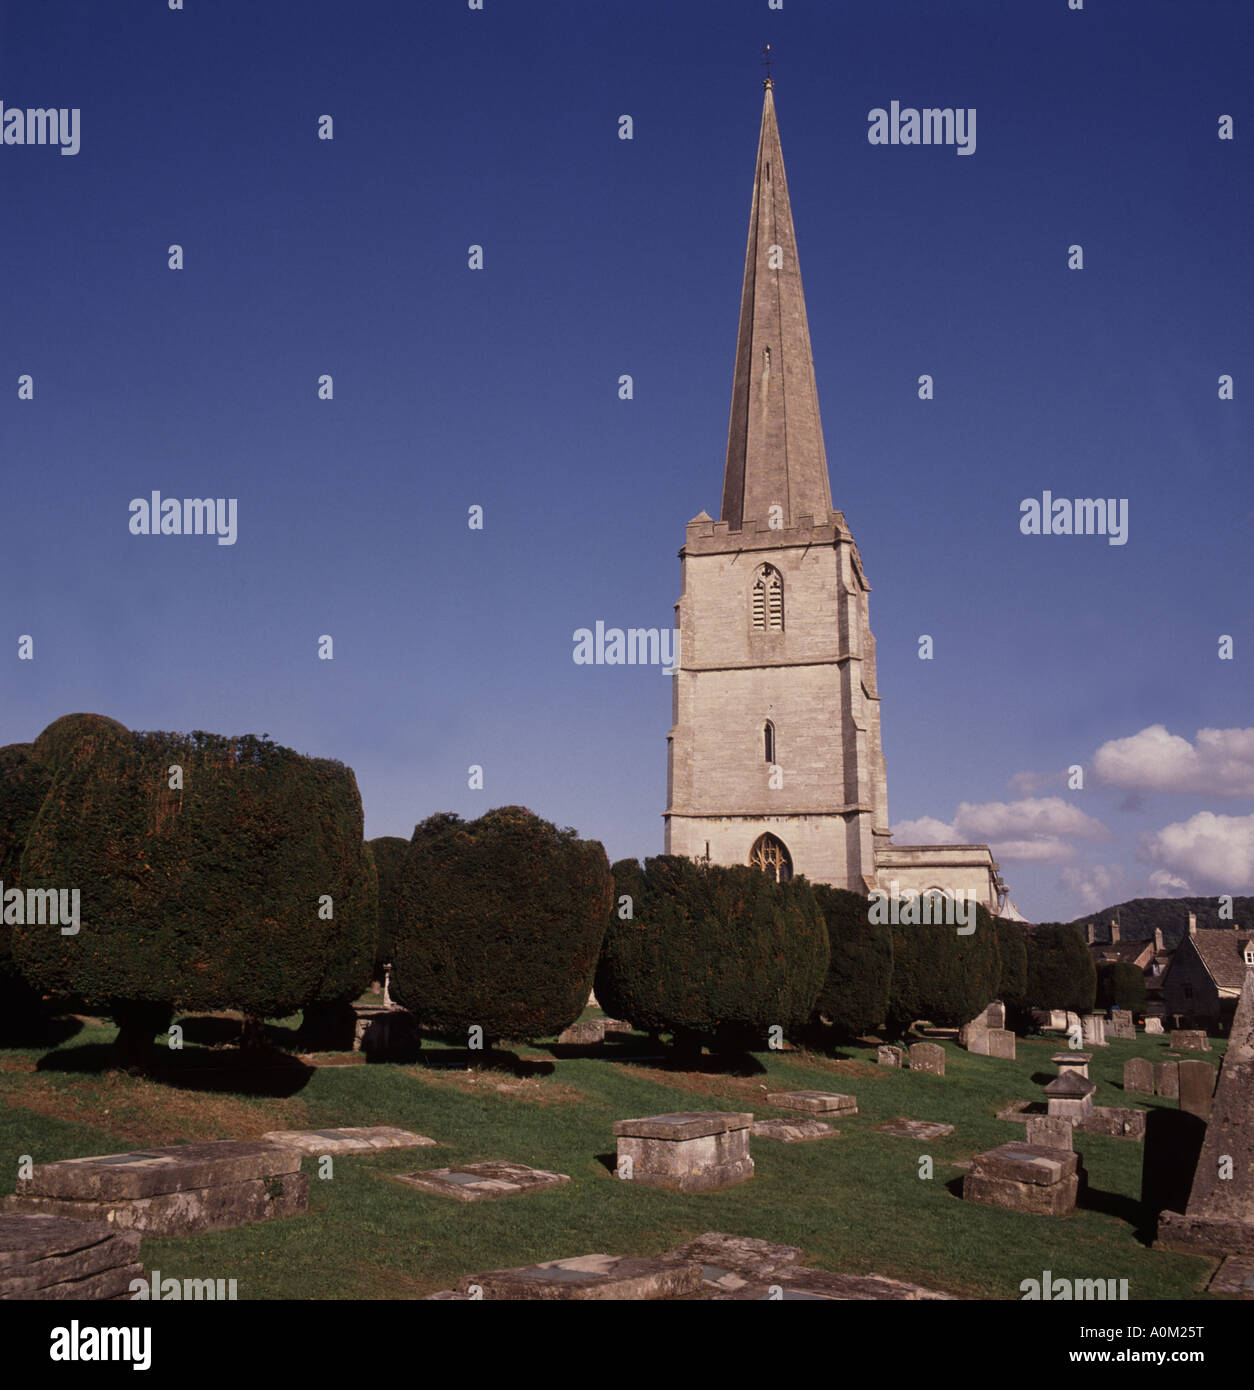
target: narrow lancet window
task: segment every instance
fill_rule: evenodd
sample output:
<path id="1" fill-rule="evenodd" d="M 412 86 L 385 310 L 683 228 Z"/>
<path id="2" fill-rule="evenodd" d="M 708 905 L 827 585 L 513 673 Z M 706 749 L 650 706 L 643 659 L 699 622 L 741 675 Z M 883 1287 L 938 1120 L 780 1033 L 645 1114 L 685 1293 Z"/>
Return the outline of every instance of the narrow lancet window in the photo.
<path id="1" fill-rule="evenodd" d="M 764 757 L 767 764 L 775 764 L 776 760 L 775 751 L 775 731 L 772 722 L 768 720 L 764 726 Z"/>

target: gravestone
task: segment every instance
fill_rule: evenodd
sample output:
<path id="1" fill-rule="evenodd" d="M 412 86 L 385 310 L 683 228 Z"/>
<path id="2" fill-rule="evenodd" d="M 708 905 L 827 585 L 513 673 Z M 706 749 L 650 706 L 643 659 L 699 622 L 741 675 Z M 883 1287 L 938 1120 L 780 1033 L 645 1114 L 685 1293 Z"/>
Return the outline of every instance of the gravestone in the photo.
<path id="1" fill-rule="evenodd" d="M 666 1256 L 644 1259 L 603 1254 L 593 1254 L 464 1277 L 457 1284 L 453 1297 L 517 1301 L 546 1301 L 653 1300 L 677 1298 L 698 1292 L 702 1286 L 702 1265 L 696 1260 Z"/>
<path id="2" fill-rule="evenodd" d="M 945 1075 L 945 1055 L 943 1047 L 936 1043 L 920 1042 L 909 1046 L 909 1068 L 942 1077 Z"/>
<path id="3" fill-rule="evenodd" d="M 1143 1024 L 1144 1032 L 1148 1035 L 1162 1035 L 1164 1030 L 1162 1019 L 1154 1016 L 1147 1016 Z"/>
<path id="4" fill-rule="evenodd" d="M 1179 1108 L 1208 1121 L 1212 1112 L 1212 1101 L 1216 1078 L 1216 1071 L 1208 1062 L 1197 1060 L 1184 1060 L 1178 1063 L 1179 1077 Z"/>
<path id="5" fill-rule="evenodd" d="M 593 1046 L 602 1043 L 605 1037 L 605 1019 L 598 1018 L 576 1022 L 561 1032 L 557 1040 L 559 1045 Z"/>
<path id="6" fill-rule="evenodd" d="M 1091 1054 L 1079 1051 L 1070 1051 L 1053 1054 L 1050 1060 L 1057 1065 L 1059 1076 L 1071 1072 L 1088 1079 L 1088 1067 L 1091 1060 Z"/>
<path id="7" fill-rule="evenodd" d="M 1122 1040 L 1135 1040 L 1136 1034 L 1133 1015 L 1131 1011 L 1116 1009 L 1112 1009 L 1110 1019 L 1106 1025 L 1106 1037 Z"/>
<path id="8" fill-rule="evenodd" d="M 1247 1300 L 1254 1300 L 1254 1257 L 1229 1256 L 1224 1259 L 1207 1288 L 1207 1292 Z"/>
<path id="9" fill-rule="evenodd" d="M 877 1051 L 877 1064 L 901 1068 L 905 1060 L 905 1054 L 902 1048 L 891 1045 L 880 1045 Z"/>
<path id="10" fill-rule="evenodd" d="M 959 1045 L 978 1055 L 988 1055 L 988 1033 L 994 1029 L 1003 1029 L 1005 1024 L 1005 1007 L 1000 1001 L 993 1001 L 981 1013 L 960 1028 L 957 1040 Z"/>
<path id="11" fill-rule="evenodd" d="M 1169 1099 L 1177 1099 L 1179 1095 L 1179 1063 L 1175 1061 L 1154 1064 L 1156 1093 L 1161 1097 Z"/>
<path id="12" fill-rule="evenodd" d="M 929 1140 L 945 1136 L 954 1132 L 954 1125 L 938 1122 L 928 1122 L 900 1117 L 874 1126 L 876 1132 L 898 1137 L 902 1137 L 920 1140 Z"/>
<path id="13" fill-rule="evenodd" d="M 757 1120 L 751 1127 L 752 1138 L 767 1138 L 785 1142 L 801 1142 L 838 1136 L 839 1132 L 830 1125 L 814 1118 L 797 1117 Z"/>
<path id="14" fill-rule="evenodd" d="M 1028 1116 L 1026 1127 L 1026 1141 L 1029 1146 L 1072 1150 L 1074 1146 L 1074 1128 L 1068 1119 L 1054 1116 Z"/>
<path id="15" fill-rule="evenodd" d="M 748 1150 L 753 1114 L 741 1112 L 685 1112 L 617 1121 L 612 1128 L 617 1140 L 618 1171 L 628 1180 L 641 1185 L 682 1192 L 705 1191 L 734 1185 L 752 1179 L 755 1166 Z"/>
<path id="16" fill-rule="evenodd" d="M 1207 1052 L 1211 1050 L 1208 1037 L 1205 1031 L 1199 1030 L 1173 1030 L 1170 1035 L 1170 1046 L 1173 1050 L 1190 1051 L 1202 1051 Z"/>
<path id="17" fill-rule="evenodd" d="M 1095 1047 L 1108 1045 L 1106 1041 L 1105 1018 L 1099 1014 L 1087 1014 L 1081 1018 L 1082 1039 L 1085 1047 Z"/>
<path id="18" fill-rule="evenodd" d="M 900 1301 L 952 1300 L 957 1296 L 938 1292 L 900 1280 L 878 1275 L 849 1275 L 799 1265 L 786 1268 L 770 1276 L 769 1282 L 753 1283 L 731 1293 L 712 1293 L 713 1300 L 743 1301 Z"/>
<path id="19" fill-rule="evenodd" d="M 16 1194 L 5 1199 L 4 1210 L 108 1222 L 116 1229 L 135 1230 L 154 1236 L 179 1236 L 233 1227 L 307 1210 L 309 1177 L 301 1172 L 301 1151 L 264 1142 L 216 1141 L 55 1162 L 36 1166 L 29 1178 L 18 1180 Z"/>
<path id="20" fill-rule="evenodd" d="M 709 1232 L 662 1256 L 667 1259 L 698 1261 L 702 1268 L 703 1281 L 710 1289 L 725 1292 L 733 1292 L 755 1282 L 770 1280 L 780 1270 L 798 1265 L 804 1253 L 800 1248 L 777 1244 L 763 1240 L 714 1232 Z"/>
<path id="21" fill-rule="evenodd" d="M 813 1114 L 836 1114 L 857 1115 L 856 1097 L 850 1095 L 815 1091 L 793 1091 L 778 1093 L 769 1093 L 766 1098 L 767 1103 L 778 1108 L 801 1111 Z"/>
<path id="22" fill-rule="evenodd" d="M 1010 1143 L 973 1156 L 971 1170 L 963 1179 L 963 1199 L 1011 1210 L 1039 1214 L 1062 1215 L 1074 1210 L 1079 1187 L 1077 1154 L 1057 1147 L 1039 1147 L 1022 1143 Z"/>
<path id="23" fill-rule="evenodd" d="M 261 1142 L 285 1146 L 315 1155 L 368 1152 L 386 1149 L 435 1145 L 437 1141 L 414 1133 L 388 1126 L 299 1131 L 272 1131 L 261 1136 Z"/>
<path id="24" fill-rule="evenodd" d="M 1044 1087 L 1049 1115 L 1076 1121 L 1090 1112 L 1093 1106 L 1092 1096 L 1097 1086 L 1090 1080 L 1070 1071 L 1063 1073 Z"/>
<path id="25" fill-rule="evenodd" d="M 1143 1058 L 1131 1058 L 1124 1063 L 1123 1090 L 1149 1095 L 1154 1095 L 1154 1064 Z"/>
<path id="26" fill-rule="evenodd" d="M 1144 1139 L 1147 1111 L 1133 1108 L 1101 1106 L 1093 1105 L 1088 1112 L 1076 1119 L 1075 1128 L 1083 1133 L 1130 1139 L 1139 1142 Z"/>
<path id="27" fill-rule="evenodd" d="M 1158 1244 L 1170 1249 L 1197 1250 L 1212 1254 L 1254 1256 L 1254 971 L 1247 971 L 1213 1098 L 1211 1118 L 1207 1124 L 1185 1212 L 1163 1211 L 1159 1224 Z M 1201 1117 L 1188 1115 L 1198 1125 Z M 1185 1082 L 1182 1062 L 1182 1097 Z"/>
<path id="28" fill-rule="evenodd" d="M 1003 1029 L 989 1029 L 985 1036 L 987 1047 L 987 1054 L 991 1057 L 1009 1060 L 1015 1060 L 1016 1054 L 1016 1041 L 1015 1034 L 1011 1031 Z"/>
<path id="29" fill-rule="evenodd" d="M 567 1175 L 530 1168 L 525 1165 L 501 1161 L 489 1161 L 388 1176 L 393 1180 L 426 1192 L 465 1202 L 482 1201 L 529 1194 L 567 1183 L 571 1180 Z"/>
<path id="30" fill-rule="evenodd" d="M 143 1277 L 139 1232 L 119 1230 L 108 1223 L 6 1212 L 0 1215 L 0 1300 L 95 1300 L 128 1298 L 131 1281 Z"/>

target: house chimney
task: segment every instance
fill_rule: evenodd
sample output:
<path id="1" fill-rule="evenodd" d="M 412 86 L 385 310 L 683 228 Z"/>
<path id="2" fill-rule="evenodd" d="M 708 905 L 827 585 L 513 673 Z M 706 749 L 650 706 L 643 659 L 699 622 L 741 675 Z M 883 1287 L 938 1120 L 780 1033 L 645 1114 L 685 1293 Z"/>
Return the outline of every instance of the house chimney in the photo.
<path id="1" fill-rule="evenodd" d="M 1111 943 L 1118 943 L 1120 939 L 1120 930 L 1118 922 L 1112 919 L 1110 923 L 1110 939 Z"/>
<path id="2" fill-rule="evenodd" d="M 1190 911 L 1188 914 L 1188 934 L 1191 936 L 1196 936 L 1197 930 L 1197 920 L 1195 912 Z"/>
<path id="3" fill-rule="evenodd" d="M 1155 953 L 1161 953 L 1165 950 L 1163 932 L 1161 928 L 1155 928 L 1154 933 Z"/>
<path id="4" fill-rule="evenodd" d="M 1093 924 L 1089 923 L 1086 927 L 1086 935 L 1087 943 L 1091 945 L 1095 943 L 1095 929 Z"/>

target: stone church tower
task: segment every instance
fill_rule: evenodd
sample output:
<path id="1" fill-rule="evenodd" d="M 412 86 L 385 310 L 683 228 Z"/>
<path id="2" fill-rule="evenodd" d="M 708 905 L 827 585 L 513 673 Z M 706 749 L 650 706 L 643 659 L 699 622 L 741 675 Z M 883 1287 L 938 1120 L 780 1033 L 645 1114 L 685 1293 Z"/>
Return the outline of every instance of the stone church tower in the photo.
<path id="1" fill-rule="evenodd" d="M 669 738 L 665 852 L 719 864 L 753 864 L 782 878 L 795 874 L 862 893 L 899 881 L 905 892 L 970 890 L 993 911 L 1004 889 L 987 846 L 891 846 L 873 636 L 869 620 L 869 591 L 857 546 L 841 512 L 833 509 L 796 241 L 770 81 L 765 91 L 744 274 L 720 520 L 702 512 L 687 525 L 677 615 L 681 663 L 673 679 L 673 718 Z"/>

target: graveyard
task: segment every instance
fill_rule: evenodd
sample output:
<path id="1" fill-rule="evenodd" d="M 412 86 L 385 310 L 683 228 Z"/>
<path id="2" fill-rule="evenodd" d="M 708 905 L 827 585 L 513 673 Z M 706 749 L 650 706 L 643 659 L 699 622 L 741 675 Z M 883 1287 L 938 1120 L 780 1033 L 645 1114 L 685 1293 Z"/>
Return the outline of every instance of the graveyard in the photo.
<path id="1" fill-rule="evenodd" d="M 836 1047 L 830 1055 L 790 1048 L 719 1060 L 705 1055 L 684 1071 L 641 1034 L 609 1031 L 604 1042 L 510 1044 L 488 1064 L 428 1036 L 413 1061 L 372 1062 L 361 1052 L 302 1054 L 294 1016 L 267 1027 L 268 1050 L 245 1068 L 217 1041 L 231 1019 L 182 1018 L 187 1040 L 146 1077 L 107 1069 L 113 1025 L 79 1019 L 53 1047 L 0 1050 L 0 1143 L 37 1165 L 178 1146 L 213 1161 L 221 1140 L 248 1141 L 235 1178 L 254 1180 L 257 1151 L 276 1145 L 266 1170 L 306 1176 L 308 1206 L 267 1219 L 176 1237 L 144 1231 L 138 1257 L 129 1246 L 117 1257 L 172 1276 L 235 1279 L 240 1300 L 458 1297 L 473 1276 L 554 1261 L 577 1262 L 562 1278 L 604 1283 L 607 1297 L 700 1297 L 676 1274 L 649 1295 L 637 1293 L 641 1264 L 715 1232 L 796 1249 L 819 1283 L 846 1275 L 890 1281 L 831 1296 L 900 1297 L 904 1285 L 960 1299 L 1020 1299 L 1022 1282 L 1050 1269 L 1057 1278 L 1127 1280 L 1131 1299 L 1203 1300 L 1217 1257 L 1149 1247 L 1153 1218 L 1140 1204 L 1144 1144 L 1137 1137 L 1075 1129 L 1074 1147 L 1086 1177 L 1078 1207 L 1049 1216 L 962 1198 L 974 1162 L 996 1176 L 1007 1164 L 988 1155 L 1025 1140 L 1024 1105 L 1045 1111 L 1046 1085 L 1058 1077 L 1059 1034 L 1019 1036 L 1014 1060 L 962 1049 L 951 1037 L 925 1040 L 943 1053 L 943 1073 L 881 1064 L 874 1040 Z M 1124 1091 L 1125 1074 L 1142 1086 L 1171 1058 L 1220 1063 L 1226 1042 L 1212 1036 L 1209 1053 L 1172 1051 L 1170 1036 L 1137 1034 L 1092 1047 L 1086 1067 L 1095 1107 L 1177 1110 L 1177 1097 Z M 693 1190 L 681 1181 L 655 1185 L 618 1176 L 623 1143 L 665 1146 L 668 1127 L 682 1137 L 716 1131 L 730 1145 L 721 1184 Z M 432 1173 L 489 1189 L 450 1200 Z M 493 1297 L 545 1297 L 511 1275 Z M 124 1166 L 114 1169 L 110 1191 L 144 1193 Z M 600 1010 L 587 1009 L 584 1036 L 596 1037 Z M 553 1180 L 511 1185 L 530 1168 Z M 4 1194 L 17 1187 L 11 1166 L 4 1171 Z"/>

